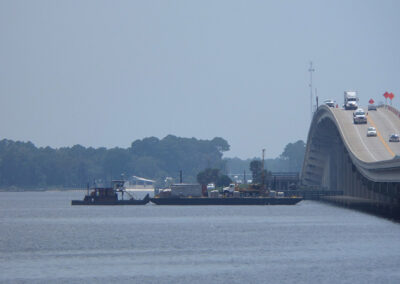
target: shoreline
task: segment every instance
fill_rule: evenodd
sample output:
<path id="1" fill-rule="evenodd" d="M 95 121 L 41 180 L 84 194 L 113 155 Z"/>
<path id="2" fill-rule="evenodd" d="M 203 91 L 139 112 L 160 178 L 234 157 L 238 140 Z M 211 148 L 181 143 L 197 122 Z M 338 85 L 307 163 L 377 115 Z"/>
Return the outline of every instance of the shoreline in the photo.
<path id="1" fill-rule="evenodd" d="M 72 191 L 81 191 L 88 190 L 85 188 L 67 188 L 63 189 L 55 188 L 30 188 L 26 189 L 22 188 L 14 188 L 10 189 L 4 188 L 0 188 L 0 192 L 53 192 Z"/>

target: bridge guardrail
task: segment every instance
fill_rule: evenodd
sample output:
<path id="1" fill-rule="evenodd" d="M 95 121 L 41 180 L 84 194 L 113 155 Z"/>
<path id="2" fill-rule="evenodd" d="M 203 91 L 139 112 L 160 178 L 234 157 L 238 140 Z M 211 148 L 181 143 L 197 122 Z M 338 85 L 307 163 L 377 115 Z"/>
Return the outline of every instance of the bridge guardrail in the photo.
<path id="1" fill-rule="evenodd" d="M 393 113 L 398 117 L 400 118 L 400 111 L 394 107 L 390 105 L 381 104 L 381 105 L 376 106 L 379 108 L 385 108 L 392 112 Z"/>

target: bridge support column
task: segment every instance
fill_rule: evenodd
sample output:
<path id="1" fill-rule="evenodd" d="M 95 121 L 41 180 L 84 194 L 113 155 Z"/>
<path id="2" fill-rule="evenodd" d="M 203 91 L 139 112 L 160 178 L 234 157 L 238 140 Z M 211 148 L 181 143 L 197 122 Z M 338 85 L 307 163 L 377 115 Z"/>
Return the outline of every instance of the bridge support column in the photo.
<path id="1" fill-rule="evenodd" d="M 337 167 L 336 184 L 337 190 L 344 190 L 344 149 L 342 144 L 339 144 L 337 148 Z"/>
<path id="2" fill-rule="evenodd" d="M 340 151 L 339 148 L 339 144 L 337 143 L 336 142 L 333 150 L 329 156 L 329 170 L 330 168 L 329 177 L 330 175 L 329 184 L 329 190 L 337 190 L 338 184 L 337 185 L 338 167 L 338 157 L 337 153 Z"/>

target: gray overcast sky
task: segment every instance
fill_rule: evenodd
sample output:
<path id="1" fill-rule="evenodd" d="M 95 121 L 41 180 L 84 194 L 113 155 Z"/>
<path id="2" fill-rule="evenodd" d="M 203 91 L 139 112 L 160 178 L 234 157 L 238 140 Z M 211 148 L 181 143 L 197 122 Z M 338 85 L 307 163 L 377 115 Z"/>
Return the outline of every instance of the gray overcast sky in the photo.
<path id="1" fill-rule="evenodd" d="M 0 1 L 0 138 L 31 141 L 36 145 L 58 147 L 79 144 L 86 146 L 128 147 L 132 141 L 150 136 L 162 138 L 169 134 L 207 139 L 219 136 L 229 141 L 232 150 L 225 155 L 247 158 L 261 155 L 261 149 L 266 148 L 266 157 L 277 157 L 287 143 L 306 139 L 310 121 L 309 61 L 313 60 L 315 67 L 314 80 L 320 99 L 332 98 L 342 103 L 344 90 L 353 89 L 359 92 L 362 104 L 366 104 L 371 97 L 378 101 L 387 89 L 397 95 L 392 104 L 400 108 L 400 1 L 347 1 L 70 1 Z"/>

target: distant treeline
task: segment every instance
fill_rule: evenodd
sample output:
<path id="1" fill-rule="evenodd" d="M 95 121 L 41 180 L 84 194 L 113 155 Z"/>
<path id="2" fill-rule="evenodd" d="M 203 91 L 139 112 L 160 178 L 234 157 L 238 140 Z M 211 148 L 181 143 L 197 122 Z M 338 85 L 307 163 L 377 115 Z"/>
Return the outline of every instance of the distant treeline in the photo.
<path id="1" fill-rule="evenodd" d="M 183 138 L 169 135 L 162 139 L 152 137 L 134 141 L 128 149 L 114 148 L 110 149 L 86 147 L 79 145 L 55 149 L 50 147 L 36 147 L 32 142 L 21 142 L 4 139 L 0 141 L 0 188 L 46 188 L 50 187 L 81 188 L 95 180 L 109 181 L 116 178 L 121 178 L 121 173 L 126 177 L 134 175 L 157 180 L 161 184 L 165 177 L 171 177 L 179 182 L 179 171 L 182 170 L 184 182 L 196 182 L 196 177 L 198 173 L 206 168 L 213 168 L 220 169 L 221 173 L 241 173 L 245 170 L 249 171 L 250 159 L 246 160 L 235 158 L 222 158 L 224 152 L 230 149 L 228 142 L 222 138 L 217 137 L 211 140 L 199 140 L 195 138 Z M 303 159 L 305 147 L 303 140 L 287 145 L 279 158 L 266 160 L 266 168 L 270 171 L 300 171 Z"/>
<path id="2" fill-rule="evenodd" d="M 265 159 L 265 167 L 268 171 L 273 172 L 300 172 L 301 170 L 304 158 L 306 145 L 303 140 L 299 140 L 294 143 L 290 143 L 285 146 L 284 150 L 280 156 L 274 159 Z M 227 170 L 232 174 L 242 174 L 245 170 L 249 179 L 251 175 L 249 170 L 251 161 L 261 158 L 246 159 L 244 160 L 237 158 L 224 158 L 226 165 Z"/>
<path id="3" fill-rule="evenodd" d="M 56 149 L 49 147 L 36 147 L 32 142 L 16 142 L 5 139 L 0 141 L 0 187 L 5 188 L 15 187 L 20 188 L 61 187 L 75 188 L 86 187 L 86 183 L 98 180 L 109 181 L 116 178 L 121 178 L 121 174 L 128 176 L 135 175 L 158 180 L 162 180 L 168 176 L 179 180 L 179 171 L 182 170 L 186 182 L 195 182 L 197 173 L 208 167 L 224 169 L 223 152 L 228 151 L 230 146 L 226 140 L 218 137 L 211 140 L 200 140 L 193 138 L 182 138 L 170 135 L 162 139 L 152 137 L 134 141 L 129 148 L 88 148 L 78 145 Z"/>

